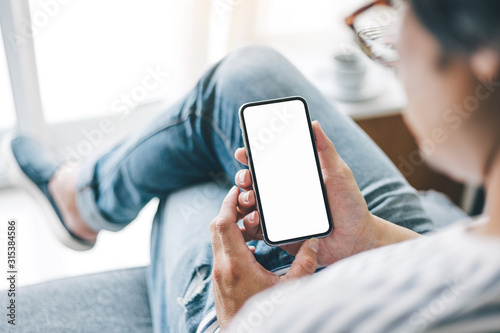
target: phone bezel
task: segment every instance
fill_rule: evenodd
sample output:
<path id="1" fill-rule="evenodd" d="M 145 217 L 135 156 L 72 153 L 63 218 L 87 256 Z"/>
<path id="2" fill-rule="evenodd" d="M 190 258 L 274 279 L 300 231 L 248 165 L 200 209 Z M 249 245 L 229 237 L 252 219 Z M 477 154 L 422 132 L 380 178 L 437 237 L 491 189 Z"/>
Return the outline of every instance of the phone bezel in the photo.
<path id="1" fill-rule="evenodd" d="M 241 106 L 239 110 L 240 125 L 249 163 L 249 167 L 252 179 L 257 204 L 257 208 L 259 212 L 261 228 L 263 233 L 263 238 L 266 243 L 271 246 L 279 246 L 303 241 L 314 237 L 321 238 L 330 235 L 334 227 L 329 204 L 325 185 L 323 179 L 318 153 L 316 147 L 316 142 L 307 103 L 303 97 L 297 96 L 266 100 L 246 103 Z M 297 100 L 302 102 L 306 116 L 313 150 L 318 174 L 320 181 L 329 227 L 327 231 L 323 233 L 294 238 L 276 242 L 272 241 L 268 238 L 265 220 L 265 214 L 263 210 L 258 188 L 258 183 L 253 163 L 252 154 L 249 144 L 244 113 L 244 111 L 249 107 L 293 101 Z"/>

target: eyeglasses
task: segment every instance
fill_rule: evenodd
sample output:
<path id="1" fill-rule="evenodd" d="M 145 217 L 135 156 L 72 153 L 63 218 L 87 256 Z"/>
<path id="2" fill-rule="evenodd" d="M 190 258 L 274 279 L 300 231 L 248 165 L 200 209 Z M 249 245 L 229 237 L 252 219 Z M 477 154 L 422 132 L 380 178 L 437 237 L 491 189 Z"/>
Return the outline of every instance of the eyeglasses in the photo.
<path id="1" fill-rule="evenodd" d="M 393 67 L 398 60 L 398 54 L 395 46 L 397 37 L 403 4 L 403 0 L 377 0 L 364 6 L 345 19 L 345 23 L 353 30 L 356 36 L 356 40 L 364 53 L 372 59 L 386 66 Z"/>

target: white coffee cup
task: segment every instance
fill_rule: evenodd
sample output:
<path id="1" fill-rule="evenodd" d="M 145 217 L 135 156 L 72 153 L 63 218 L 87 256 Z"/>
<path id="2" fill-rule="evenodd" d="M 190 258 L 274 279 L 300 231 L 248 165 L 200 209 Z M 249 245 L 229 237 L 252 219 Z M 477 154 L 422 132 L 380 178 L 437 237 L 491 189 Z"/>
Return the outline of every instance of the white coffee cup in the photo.
<path id="1" fill-rule="evenodd" d="M 333 71 L 335 83 L 341 87 L 346 89 L 353 90 L 359 89 L 363 86 L 367 72 L 366 63 L 365 59 L 361 55 L 354 53 L 345 53 L 334 56 L 333 60 L 334 64 Z"/>

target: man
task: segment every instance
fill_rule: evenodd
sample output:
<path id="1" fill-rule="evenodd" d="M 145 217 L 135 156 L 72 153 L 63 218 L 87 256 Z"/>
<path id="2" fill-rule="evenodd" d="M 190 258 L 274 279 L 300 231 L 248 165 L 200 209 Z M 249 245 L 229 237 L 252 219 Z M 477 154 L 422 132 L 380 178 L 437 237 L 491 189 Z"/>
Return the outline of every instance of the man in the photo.
<path id="1" fill-rule="evenodd" d="M 498 279 L 500 270 L 497 258 L 498 241 L 470 235 L 463 226 L 445 234 L 404 242 L 432 229 L 432 224 L 424 212 L 414 191 L 370 140 L 352 122 L 336 112 L 318 91 L 279 54 L 264 47 L 247 47 L 233 53 L 211 69 L 186 98 L 174 106 L 143 133 L 134 136 L 96 161 L 88 161 L 77 170 L 72 170 L 52 160 L 36 142 L 22 137 L 14 138 L 9 145 L 13 161 L 28 179 L 33 190 L 44 194 L 46 202 L 58 213 L 57 221 L 68 231 L 64 237 L 67 244 L 83 248 L 92 246 L 100 229 L 118 230 L 126 226 L 152 197 L 164 198 L 174 190 L 204 180 L 223 169 L 244 192 L 233 188 L 224 201 L 219 215 L 210 225 L 194 224 L 184 221 L 158 222 L 153 229 L 152 258 L 149 292 L 156 331 L 215 331 L 218 326 L 227 331 L 363 332 L 420 331 L 435 328 L 492 331 L 498 326 Z M 301 94 L 309 103 L 312 118 L 320 121 L 314 125 L 321 165 L 335 226 L 333 233 L 328 237 L 285 247 L 288 253 L 278 248 L 270 248 L 259 240 L 258 215 L 253 212 L 255 200 L 248 173 L 237 162 L 246 163 L 242 145 L 236 109 L 246 102 Z M 408 71 L 420 67 L 449 85 L 454 80 L 430 66 L 440 51 L 439 45 L 422 26 L 411 11 L 406 11 L 404 31 L 407 38 L 400 51 L 402 55 L 420 54 L 419 60 L 402 62 L 402 69 Z M 418 71 L 404 77 L 407 86 L 421 78 Z M 314 273 L 317 263 L 330 266 L 312 277 L 296 279 Z M 268 272 L 291 264 L 290 268 L 281 270 L 282 278 Z M 491 67 L 479 67 L 477 75 L 495 69 L 490 58 Z M 469 138 L 491 132 L 484 127 Z M 444 304 L 438 311 L 431 306 L 437 300 Z M 479 176 L 494 181 L 484 169 Z M 411 127 L 417 133 L 423 133 L 424 126 Z M 240 229 L 235 222 L 243 217 L 244 227 Z M 424 48 L 411 51 L 417 41 Z M 418 91 L 407 89 L 410 98 Z M 419 102 L 437 102 L 429 98 Z"/>

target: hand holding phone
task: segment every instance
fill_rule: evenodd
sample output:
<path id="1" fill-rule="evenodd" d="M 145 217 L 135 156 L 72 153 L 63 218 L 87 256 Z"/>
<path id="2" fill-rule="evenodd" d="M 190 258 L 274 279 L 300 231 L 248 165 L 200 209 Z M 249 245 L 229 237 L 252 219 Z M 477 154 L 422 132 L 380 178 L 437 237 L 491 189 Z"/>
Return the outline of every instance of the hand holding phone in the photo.
<path id="1" fill-rule="evenodd" d="M 376 230 L 380 223 L 373 220 L 379 220 L 370 213 L 350 169 L 338 154 L 333 144 L 323 131 L 319 123 L 313 121 L 312 125 L 316 140 L 316 148 L 332 217 L 335 222 L 335 228 L 331 234 L 319 240 L 318 262 L 322 265 L 327 265 L 367 249 L 377 246 L 377 240 L 373 234 L 378 234 Z M 244 220 L 242 230 L 246 240 L 256 240 L 263 239 L 259 213 L 257 211 L 257 203 L 250 171 L 245 169 L 238 172 L 235 177 L 235 183 L 244 191 L 239 195 L 238 208 Z M 239 148 L 235 153 L 236 158 L 241 164 L 249 165 L 249 160 L 244 148 Z M 285 250 L 295 256 L 300 246 L 301 242 L 280 246 Z M 289 196 L 294 196 L 300 189 L 294 188 L 291 193 L 281 193 L 285 202 Z M 287 168 L 288 156 L 282 156 L 281 168 Z M 293 175 L 289 181 L 293 184 L 300 175 Z M 291 211 L 295 207 L 289 207 Z"/>
<path id="2" fill-rule="evenodd" d="M 334 229 L 322 176 L 309 114 L 305 100 L 299 96 L 289 98 L 249 103 L 242 106 L 239 113 L 243 136 L 249 161 L 255 195 L 265 242 L 272 246 L 276 246 L 300 241 L 313 237 L 326 237 Z"/>

